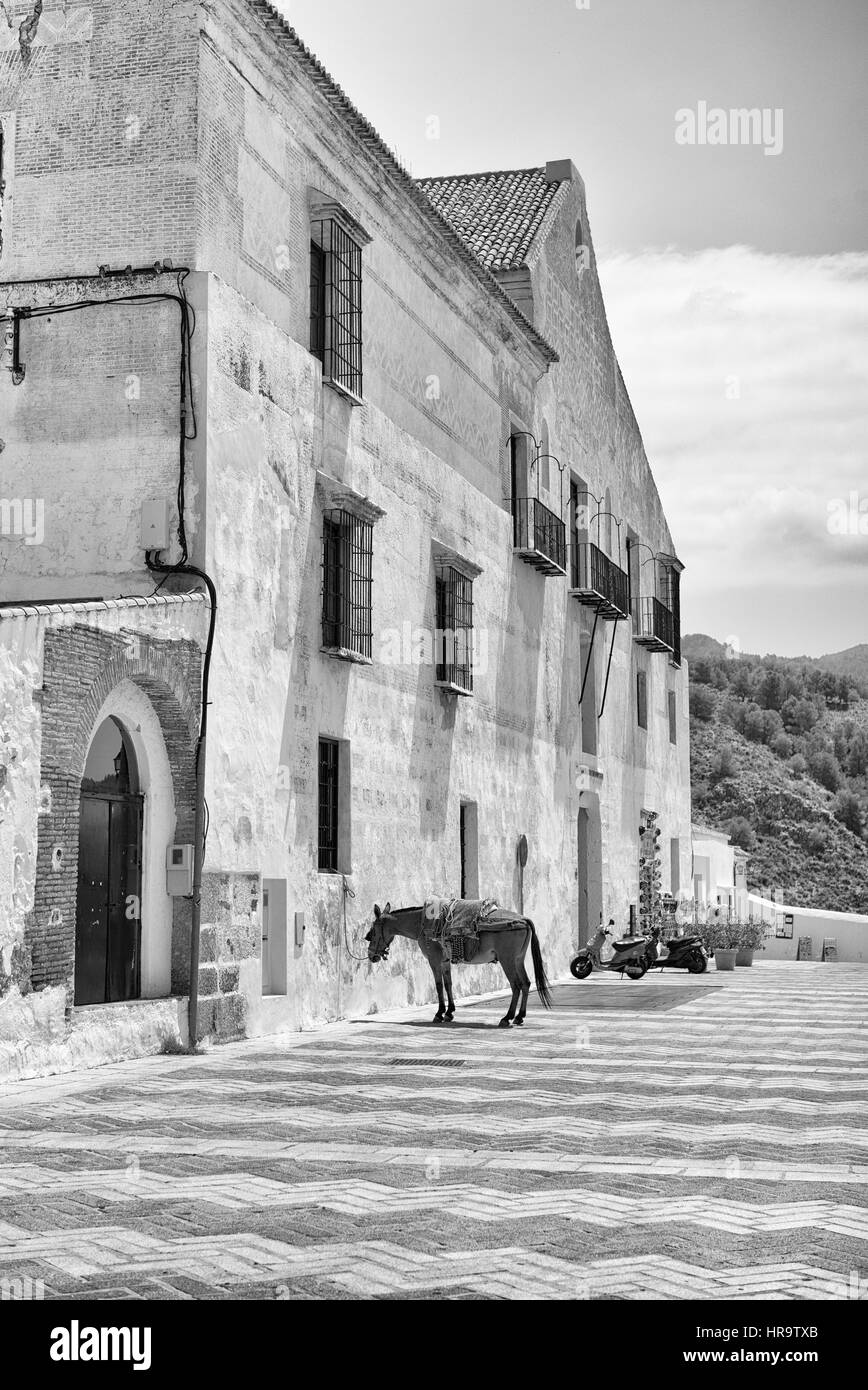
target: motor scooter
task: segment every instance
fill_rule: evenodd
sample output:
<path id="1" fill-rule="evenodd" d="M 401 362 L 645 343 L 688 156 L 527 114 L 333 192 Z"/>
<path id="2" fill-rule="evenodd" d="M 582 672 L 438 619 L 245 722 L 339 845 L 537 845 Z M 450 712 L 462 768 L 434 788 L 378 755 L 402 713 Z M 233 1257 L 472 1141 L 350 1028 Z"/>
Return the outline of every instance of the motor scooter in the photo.
<path id="1" fill-rule="evenodd" d="M 691 973 L 702 973 L 707 970 L 708 964 L 707 954 L 699 936 L 695 934 L 673 937 L 664 943 L 660 941 L 660 927 L 653 927 L 646 944 L 645 959 L 648 968 L 672 968 L 685 969 Z"/>
<path id="2" fill-rule="evenodd" d="M 605 928 L 601 925 L 591 942 L 579 951 L 570 964 L 570 971 L 576 979 L 586 979 L 594 969 L 616 971 L 633 979 L 640 979 L 646 972 L 649 966 L 646 958 L 647 938 L 638 936 L 612 942 L 615 954 L 611 960 L 603 962 L 601 953 L 607 938 L 614 936 L 614 920 L 610 919 L 609 925 Z"/>

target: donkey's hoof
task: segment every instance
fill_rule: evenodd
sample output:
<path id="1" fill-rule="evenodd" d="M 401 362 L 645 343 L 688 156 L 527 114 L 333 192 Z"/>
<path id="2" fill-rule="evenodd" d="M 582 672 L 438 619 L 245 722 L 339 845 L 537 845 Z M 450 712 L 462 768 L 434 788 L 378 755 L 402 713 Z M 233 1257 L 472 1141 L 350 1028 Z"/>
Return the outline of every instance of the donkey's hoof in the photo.
<path id="1" fill-rule="evenodd" d="M 514 1021 L 514 1025 L 518 1027 L 523 1026 L 525 1021 L 523 1017 L 516 1017 Z"/>
<path id="2" fill-rule="evenodd" d="M 507 1029 L 511 1028 L 512 1024 L 509 1018 L 505 1017 L 499 1021 L 498 1027 L 502 1029 Z"/>
<path id="3" fill-rule="evenodd" d="M 451 1013 L 447 1013 L 444 1017 L 442 1021 L 445 1023 L 451 1023 L 454 1021 L 454 1017 Z"/>
<path id="4" fill-rule="evenodd" d="M 432 1022 L 436 1024 L 443 1022 L 443 1015 L 437 1014 L 433 1017 Z"/>

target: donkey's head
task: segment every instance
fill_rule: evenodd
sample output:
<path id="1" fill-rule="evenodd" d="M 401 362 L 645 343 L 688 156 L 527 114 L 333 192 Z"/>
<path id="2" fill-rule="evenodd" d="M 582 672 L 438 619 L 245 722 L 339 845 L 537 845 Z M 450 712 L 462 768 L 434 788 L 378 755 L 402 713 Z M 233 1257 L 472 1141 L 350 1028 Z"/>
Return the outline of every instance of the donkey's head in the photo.
<path id="1" fill-rule="evenodd" d="M 391 904 L 387 902 L 383 910 L 375 903 L 374 908 L 374 921 L 370 930 L 366 935 L 365 940 L 369 942 L 368 959 L 372 962 L 377 962 L 387 957 L 395 932 L 394 920 L 391 915 Z"/>

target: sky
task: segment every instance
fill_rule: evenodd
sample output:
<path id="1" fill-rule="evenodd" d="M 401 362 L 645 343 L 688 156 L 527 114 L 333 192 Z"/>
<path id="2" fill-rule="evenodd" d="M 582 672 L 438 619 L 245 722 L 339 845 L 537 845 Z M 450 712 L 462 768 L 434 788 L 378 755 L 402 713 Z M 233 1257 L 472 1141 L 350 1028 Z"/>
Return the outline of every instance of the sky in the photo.
<path id="1" fill-rule="evenodd" d="M 586 182 L 591 227 L 612 335 L 685 573 L 682 586 L 683 628 L 733 640 L 742 650 L 817 655 L 868 641 L 868 154 L 868 0 L 453 0 L 290 0 L 278 7 L 415 176 L 537 166 L 551 159 L 572 158 Z M 754 143 L 711 143 L 726 128 L 703 119 L 702 112 L 747 107 L 767 113 Z"/>

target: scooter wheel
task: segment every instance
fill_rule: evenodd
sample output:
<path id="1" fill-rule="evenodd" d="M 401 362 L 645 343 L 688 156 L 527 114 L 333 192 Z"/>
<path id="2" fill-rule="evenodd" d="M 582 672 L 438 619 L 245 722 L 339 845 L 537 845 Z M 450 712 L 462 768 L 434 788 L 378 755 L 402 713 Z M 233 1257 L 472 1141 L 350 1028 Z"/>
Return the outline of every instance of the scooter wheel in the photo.
<path id="1" fill-rule="evenodd" d="M 707 969 L 708 965 L 708 961 L 705 955 L 700 952 L 695 952 L 689 958 L 687 964 L 688 973 L 704 973 Z"/>
<path id="2" fill-rule="evenodd" d="M 638 960 L 629 963 L 625 967 L 625 972 L 630 979 L 639 979 L 643 977 L 648 968 L 646 962 Z"/>
<path id="3" fill-rule="evenodd" d="M 570 970 L 573 976 L 577 979 L 585 979 L 592 973 L 593 967 L 592 961 L 588 958 L 580 957 L 575 957 L 570 965 Z"/>

